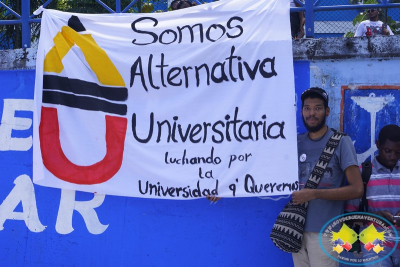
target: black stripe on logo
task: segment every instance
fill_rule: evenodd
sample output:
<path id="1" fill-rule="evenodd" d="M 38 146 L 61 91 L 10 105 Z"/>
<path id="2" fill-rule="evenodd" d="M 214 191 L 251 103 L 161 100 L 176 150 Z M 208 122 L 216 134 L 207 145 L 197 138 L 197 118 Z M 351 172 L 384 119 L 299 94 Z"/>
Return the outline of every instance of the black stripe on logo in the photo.
<path id="1" fill-rule="evenodd" d="M 50 90 L 57 90 L 69 92 L 73 93 L 93 96 L 103 98 L 114 101 L 125 101 L 128 96 L 128 92 L 127 88 L 121 87 L 113 87 L 101 86 L 95 83 L 85 81 L 77 79 L 71 79 L 66 77 L 62 77 L 53 75 L 43 75 L 43 89 Z"/>
<path id="2" fill-rule="evenodd" d="M 90 97 L 73 95 L 74 94 L 68 94 L 60 92 L 48 91 L 43 91 L 43 103 L 55 104 L 67 106 L 69 107 L 83 109 L 83 110 L 98 111 L 120 115 L 127 115 L 127 106 L 124 104 L 119 104 L 111 103 L 107 101 Z"/>

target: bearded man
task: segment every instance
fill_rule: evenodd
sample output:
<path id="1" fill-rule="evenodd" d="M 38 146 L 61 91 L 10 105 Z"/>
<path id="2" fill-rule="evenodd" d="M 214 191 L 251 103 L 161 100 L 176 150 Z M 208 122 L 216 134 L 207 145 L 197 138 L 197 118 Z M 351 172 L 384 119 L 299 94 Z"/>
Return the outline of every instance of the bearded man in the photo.
<path id="1" fill-rule="evenodd" d="M 363 185 L 356 154 L 354 146 L 349 136 L 343 136 L 331 159 L 319 184 L 317 189 L 309 189 L 304 187 L 326 144 L 330 138 L 334 134 L 334 130 L 329 128 L 326 124 L 326 119 L 329 115 L 330 110 L 328 106 L 328 95 L 323 89 L 316 87 L 312 87 L 303 92 L 301 96 L 302 105 L 301 110 L 302 120 L 308 132 L 298 135 L 299 180 L 301 190 L 292 193 L 292 202 L 297 205 L 308 202 L 308 208 L 303 237 L 301 250 L 297 253 L 292 254 L 295 267 L 304 266 L 310 266 L 314 267 L 327 266 L 338 266 L 339 262 L 331 258 L 336 257 L 337 253 L 332 250 L 332 245 L 329 237 L 322 237 L 322 244 L 326 252 L 331 254 L 331 257 L 326 254 L 322 249 L 319 242 L 319 233 L 324 225 L 330 220 L 344 212 L 345 201 L 351 199 L 363 197 Z"/>

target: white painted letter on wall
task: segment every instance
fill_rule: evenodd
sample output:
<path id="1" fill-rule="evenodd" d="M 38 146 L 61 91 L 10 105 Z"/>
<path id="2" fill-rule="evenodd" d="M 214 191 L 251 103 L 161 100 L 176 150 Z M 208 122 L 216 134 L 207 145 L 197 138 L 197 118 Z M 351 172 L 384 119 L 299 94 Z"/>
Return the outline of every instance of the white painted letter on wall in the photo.
<path id="1" fill-rule="evenodd" d="M 67 234 L 71 233 L 74 229 L 72 226 L 72 218 L 74 210 L 78 211 L 82 216 L 85 222 L 86 226 L 88 230 L 91 234 L 100 234 L 104 232 L 109 226 L 101 224 L 99 220 L 96 212 L 94 209 L 100 206 L 103 202 L 106 196 L 102 194 L 95 194 L 93 199 L 89 201 L 75 201 L 75 191 L 62 189 L 60 204 L 56 225 L 56 231 L 61 234 Z"/>
<path id="2" fill-rule="evenodd" d="M 6 151 L 10 150 L 19 151 L 25 151 L 29 150 L 32 146 L 32 136 L 22 138 L 12 137 L 12 130 L 27 130 L 31 128 L 32 124 L 32 119 L 28 118 L 23 118 L 15 117 L 15 111 L 33 111 L 33 100 L 25 99 L 4 99 L 4 105 L 2 117 L 0 127 L 0 151 Z"/>
<path id="3" fill-rule="evenodd" d="M 35 232 L 42 232 L 47 226 L 43 226 L 39 220 L 36 203 L 34 188 L 31 180 L 28 175 L 21 175 L 16 178 L 14 182 L 15 186 L 0 206 L 0 230 L 4 229 L 3 225 L 7 219 L 16 220 L 24 220 L 26 225 L 30 231 Z M 21 201 L 23 210 L 22 212 L 14 212 L 15 209 Z"/>

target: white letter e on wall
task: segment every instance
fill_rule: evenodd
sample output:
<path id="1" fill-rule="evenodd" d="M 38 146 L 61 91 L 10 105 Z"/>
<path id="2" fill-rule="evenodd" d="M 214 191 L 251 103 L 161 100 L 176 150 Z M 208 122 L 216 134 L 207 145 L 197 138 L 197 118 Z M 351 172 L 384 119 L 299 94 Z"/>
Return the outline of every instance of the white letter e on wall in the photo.
<path id="1" fill-rule="evenodd" d="M 11 150 L 18 151 L 28 151 L 32 146 L 32 136 L 21 138 L 16 137 L 12 137 L 12 131 L 15 130 L 22 131 L 31 129 L 32 123 L 32 119 L 26 118 L 15 117 L 15 111 L 33 111 L 33 100 L 25 99 L 4 99 L 4 105 L 2 117 L 0 127 L 0 151 L 7 151 Z"/>

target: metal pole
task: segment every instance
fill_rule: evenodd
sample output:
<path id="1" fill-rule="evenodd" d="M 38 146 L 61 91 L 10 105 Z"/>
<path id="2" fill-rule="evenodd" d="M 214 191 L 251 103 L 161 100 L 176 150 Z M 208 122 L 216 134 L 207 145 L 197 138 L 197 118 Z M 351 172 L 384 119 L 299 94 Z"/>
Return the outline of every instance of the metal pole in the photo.
<path id="1" fill-rule="evenodd" d="M 31 32 L 29 20 L 30 10 L 30 1 L 25 0 L 21 0 L 22 7 L 21 10 L 21 14 L 22 38 L 22 48 L 29 48 L 31 45 Z"/>
<path id="2" fill-rule="evenodd" d="M 313 0 L 305 0 L 305 10 L 306 10 L 305 14 L 305 18 L 306 22 L 305 21 L 306 29 L 306 37 L 309 38 L 314 38 L 314 5 Z"/>
<path id="3" fill-rule="evenodd" d="M 121 0 L 116 0 L 116 13 L 121 13 Z"/>

